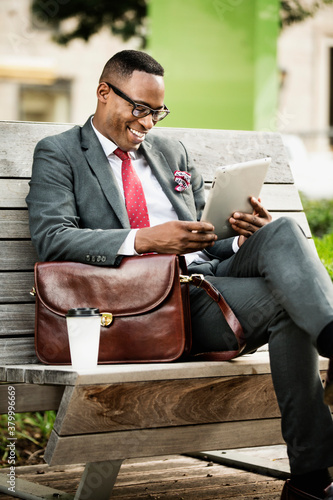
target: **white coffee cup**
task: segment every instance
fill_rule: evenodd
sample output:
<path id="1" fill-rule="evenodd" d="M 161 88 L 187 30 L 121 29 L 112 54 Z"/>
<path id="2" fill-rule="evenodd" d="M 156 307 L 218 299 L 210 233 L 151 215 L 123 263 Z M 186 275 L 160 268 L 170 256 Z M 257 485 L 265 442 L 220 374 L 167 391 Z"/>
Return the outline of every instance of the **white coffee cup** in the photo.
<path id="1" fill-rule="evenodd" d="M 100 321 L 101 315 L 99 309 L 95 308 L 74 308 L 69 310 L 66 316 L 67 325 L 72 367 L 77 370 L 85 370 L 97 367 L 100 338 Z"/>

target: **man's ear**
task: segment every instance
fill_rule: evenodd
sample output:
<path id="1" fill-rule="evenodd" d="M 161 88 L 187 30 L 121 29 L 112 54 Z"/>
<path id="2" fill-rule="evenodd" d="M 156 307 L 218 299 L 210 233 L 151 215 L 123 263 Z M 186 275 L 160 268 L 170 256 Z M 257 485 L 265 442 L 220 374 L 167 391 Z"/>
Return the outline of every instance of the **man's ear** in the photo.
<path id="1" fill-rule="evenodd" d="M 97 91 L 97 97 L 100 102 L 104 104 L 107 102 L 108 97 L 110 93 L 110 90 L 106 83 L 102 82 L 98 84 Z"/>

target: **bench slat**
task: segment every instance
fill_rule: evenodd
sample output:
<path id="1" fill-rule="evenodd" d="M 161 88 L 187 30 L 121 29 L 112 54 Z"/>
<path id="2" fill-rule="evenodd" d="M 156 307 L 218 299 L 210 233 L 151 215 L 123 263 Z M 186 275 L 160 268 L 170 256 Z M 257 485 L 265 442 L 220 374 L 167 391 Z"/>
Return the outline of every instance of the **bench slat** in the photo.
<path id="1" fill-rule="evenodd" d="M 82 386 L 76 387 L 66 405 L 59 412 L 63 418 L 58 418 L 54 427 L 58 434 L 62 436 L 147 428 L 152 428 L 242 420 L 245 414 L 248 421 L 263 418 L 278 418 L 280 414 L 270 374 L 247 377 L 200 378 L 189 380 L 178 380 Z"/>
<path id="2" fill-rule="evenodd" d="M 22 336 L 32 335 L 34 332 L 34 316 L 35 304 L 2 304 L 0 307 L 0 337 L 9 336 L 14 337 L 19 335 Z M 14 352 L 12 356 L 16 356 Z"/>
<path id="3" fill-rule="evenodd" d="M 293 182 L 291 173 L 288 164 L 288 159 L 279 133 L 265 132 L 210 130 L 157 127 L 149 133 L 178 139 L 184 143 L 206 180 L 211 180 L 216 167 L 242 161 L 271 156 L 273 161 L 267 178 L 268 182 L 277 182 L 288 183 Z M 14 122 L 0 122 L 0 177 L 29 177 L 31 173 L 32 158 L 35 145 L 43 137 L 56 134 L 67 130 L 73 126 L 69 124 Z M 19 140 L 20 148 L 16 147 Z"/>
<path id="4" fill-rule="evenodd" d="M 30 237 L 28 214 L 28 210 L 0 210 L 0 232 L 1 238 L 6 239 L 23 239 L 21 238 L 29 239 Z"/>
<path id="5" fill-rule="evenodd" d="M 4 239 L 24 239 L 30 238 L 28 218 L 28 212 L 21 210 L 16 211 L 14 210 L 0 210 L 0 233 Z M 272 211 L 273 220 L 283 215 L 287 215 L 293 218 L 303 229 L 307 237 L 311 237 L 310 229 L 304 212 L 292 212 L 288 213 L 282 212 L 276 212 Z"/>
<path id="6" fill-rule="evenodd" d="M 65 124 L 20 122 L 0 122 L 0 175 L 4 177 L 29 177 L 31 174 L 31 170 L 33 154 L 34 149 L 37 142 L 44 137 L 62 132 L 72 127 L 74 125 Z"/>
<path id="7" fill-rule="evenodd" d="M 51 410 L 57 410 L 63 395 L 64 387 L 60 386 L 30 384 L 22 384 L 15 384 L 15 410 L 17 413 L 22 412 L 29 412 Z M 0 384 L 0 414 L 4 414 L 8 412 L 8 385 Z"/>
<path id="8" fill-rule="evenodd" d="M 27 179 L 17 180 L 19 179 L 0 179 L 0 208 L 26 208 L 25 198 L 28 194 L 29 188 L 28 184 L 29 180 Z"/>
<path id="9" fill-rule="evenodd" d="M 0 357 L 0 362 L 2 365 L 25 364 L 30 364 L 39 362 L 35 354 L 34 343 L 34 337 L 21 338 L 19 337 L 15 339 L 0 339 L 0 348 L 1 352 Z"/>
<path id="10" fill-rule="evenodd" d="M 189 453 L 200 450 L 231 449 L 239 447 L 258 446 L 282 444 L 281 427 L 280 419 L 266 419 L 249 421 L 227 422 L 214 424 L 192 425 L 176 427 L 117 432 L 60 437 L 53 430 L 49 440 L 44 457 L 48 465 L 64 465 L 77 463 L 78 456 L 82 462 L 95 462 L 101 459 L 100 450 L 103 450 L 103 459 L 106 460 L 134 458 L 167 454 L 175 454 Z"/>
<path id="11" fill-rule="evenodd" d="M 271 183 L 263 185 L 262 196 L 265 200 L 266 208 L 270 210 L 302 210 L 302 205 L 300 201 L 296 187 L 291 184 Z M 4 179 L 0 179 L 0 208 L 10 209 L 17 208 L 26 209 L 25 199 L 28 193 L 28 180 Z M 210 188 L 210 184 L 206 184 L 206 193 Z"/>
<path id="12" fill-rule="evenodd" d="M 0 281 L 1 285 L 0 290 L 0 303 L 30 302 L 32 302 L 35 300 L 33 296 L 31 296 L 29 292 L 34 284 L 34 277 L 33 272 L 19 272 L 1 273 L 0 271 Z"/>
<path id="13" fill-rule="evenodd" d="M 12 271 L 33 270 L 34 267 L 34 263 L 38 260 L 37 255 L 32 245 L 31 241 L 16 241 L 0 241 L 0 271 Z"/>

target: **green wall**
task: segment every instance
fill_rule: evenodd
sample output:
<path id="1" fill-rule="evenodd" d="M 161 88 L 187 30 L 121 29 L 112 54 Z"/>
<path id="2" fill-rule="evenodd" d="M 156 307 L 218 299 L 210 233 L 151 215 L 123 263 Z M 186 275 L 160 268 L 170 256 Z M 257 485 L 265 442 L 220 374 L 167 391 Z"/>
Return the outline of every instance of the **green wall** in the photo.
<path id="1" fill-rule="evenodd" d="M 276 112 L 278 84 L 276 57 L 279 11 L 279 0 L 150 0 L 148 50 L 165 68 L 166 96 L 165 101 L 171 112 L 168 118 L 163 122 L 162 126 L 254 130 L 272 129 Z"/>

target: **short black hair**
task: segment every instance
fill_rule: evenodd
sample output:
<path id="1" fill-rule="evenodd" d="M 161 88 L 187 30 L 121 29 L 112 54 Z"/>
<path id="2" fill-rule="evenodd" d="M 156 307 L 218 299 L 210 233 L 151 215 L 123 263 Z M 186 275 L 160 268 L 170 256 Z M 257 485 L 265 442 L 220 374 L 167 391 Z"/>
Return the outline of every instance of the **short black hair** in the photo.
<path id="1" fill-rule="evenodd" d="M 124 50 L 117 53 L 110 59 L 109 59 L 104 68 L 99 81 L 104 81 L 113 75 L 123 78 L 130 78 L 135 70 L 144 72 L 160 76 L 164 76 L 164 68 L 153 58 L 148 54 L 144 52 L 135 50 Z"/>

